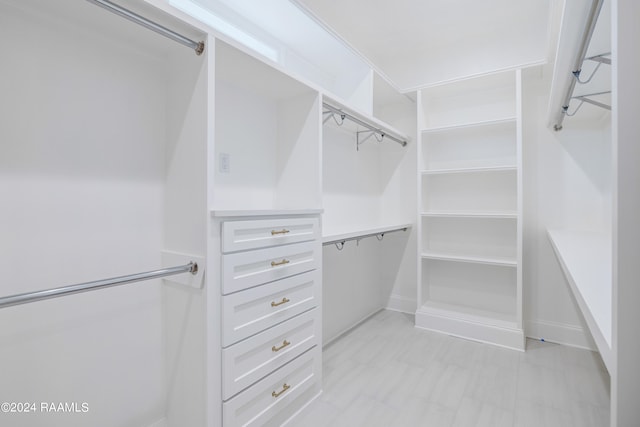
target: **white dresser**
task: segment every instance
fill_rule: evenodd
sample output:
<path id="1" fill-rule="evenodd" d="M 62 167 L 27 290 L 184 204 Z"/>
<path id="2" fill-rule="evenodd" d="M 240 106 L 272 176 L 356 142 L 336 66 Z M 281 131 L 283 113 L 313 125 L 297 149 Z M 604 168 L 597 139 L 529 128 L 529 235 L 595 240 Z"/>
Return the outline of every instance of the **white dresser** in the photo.
<path id="1" fill-rule="evenodd" d="M 218 221 L 220 235 L 221 349 L 223 426 L 245 426 L 283 425 L 321 391 L 321 299 L 322 261 L 320 216 L 299 214 L 235 216 L 221 217 Z"/>

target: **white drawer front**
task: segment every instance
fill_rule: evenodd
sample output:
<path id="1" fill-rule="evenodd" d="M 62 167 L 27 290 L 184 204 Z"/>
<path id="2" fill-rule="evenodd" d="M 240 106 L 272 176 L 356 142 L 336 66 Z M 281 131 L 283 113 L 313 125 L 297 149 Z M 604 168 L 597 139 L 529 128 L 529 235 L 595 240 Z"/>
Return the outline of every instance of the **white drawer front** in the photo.
<path id="1" fill-rule="evenodd" d="M 222 297 L 223 314 L 222 319 L 222 346 L 225 347 L 271 327 L 318 305 L 321 291 L 319 280 L 319 270 L 314 270 L 309 272 L 287 278 L 251 289 Z"/>
<path id="2" fill-rule="evenodd" d="M 223 364 L 223 399 L 228 399 L 298 356 L 312 347 L 320 343 L 320 327 L 316 313 L 317 309 L 312 310 L 269 329 L 255 336 L 234 345 L 223 350 L 222 360 Z"/>
<path id="3" fill-rule="evenodd" d="M 224 427 L 247 426 L 260 426 L 265 424 L 291 403 L 306 390 L 313 386 L 318 379 L 321 367 L 321 362 L 318 347 L 315 347 L 257 383 L 251 387 L 223 404 L 223 423 Z"/>
<path id="4" fill-rule="evenodd" d="M 228 221 L 223 223 L 223 228 L 222 251 L 226 253 L 244 250 L 262 248 L 306 241 L 315 240 L 320 237 L 319 222 L 318 218 L 290 218 L 288 219 L 276 219 L 241 221 Z"/>
<path id="5" fill-rule="evenodd" d="M 253 286 L 273 281 L 308 271 L 319 268 L 319 243 L 315 241 L 307 242 L 252 251 L 224 255 L 222 264 L 223 272 L 222 294 L 227 294 L 243 290 Z"/>

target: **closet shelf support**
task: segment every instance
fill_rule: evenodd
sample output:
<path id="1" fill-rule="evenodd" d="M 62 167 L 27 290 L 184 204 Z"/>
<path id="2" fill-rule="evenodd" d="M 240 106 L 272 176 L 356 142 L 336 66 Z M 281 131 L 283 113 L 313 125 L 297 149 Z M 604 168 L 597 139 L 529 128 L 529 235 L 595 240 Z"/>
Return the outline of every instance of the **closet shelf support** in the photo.
<path id="1" fill-rule="evenodd" d="M 108 0 L 86 0 L 104 9 L 122 17 L 183 45 L 193 49 L 198 56 L 204 52 L 205 45 L 204 41 L 197 42 L 135 13 Z"/>
<path id="2" fill-rule="evenodd" d="M 63 287 L 20 294 L 0 298 L 0 309 L 12 306 L 48 299 L 95 290 L 136 282 L 165 277 L 185 273 L 190 273 L 194 275 L 198 273 L 198 264 L 194 262 L 190 262 L 185 265 L 167 268 L 141 273 L 72 285 Z"/>

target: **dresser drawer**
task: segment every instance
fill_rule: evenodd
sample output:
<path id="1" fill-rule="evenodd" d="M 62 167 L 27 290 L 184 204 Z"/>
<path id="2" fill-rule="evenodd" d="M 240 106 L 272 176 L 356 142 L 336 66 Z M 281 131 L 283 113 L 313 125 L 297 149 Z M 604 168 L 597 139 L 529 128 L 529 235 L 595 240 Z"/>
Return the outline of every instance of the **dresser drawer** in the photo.
<path id="1" fill-rule="evenodd" d="M 225 295 L 255 286 L 319 268 L 320 252 L 320 244 L 315 241 L 301 243 L 251 251 L 223 255 L 222 270 L 222 291 Z"/>
<path id="2" fill-rule="evenodd" d="M 295 358 L 320 342 L 320 327 L 317 314 L 317 308 L 293 318 L 248 339 L 222 350 L 223 370 L 223 399 L 226 400 Z"/>
<path id="3" fill-rule="evenodd" d="M 227 221 L 222 224 L 222 251 L 226 253 L 252 249 L 256 249 L 280 245 L 315 240 L 320 237 L 319 222 L 318 218 L 291 218 L 287 219 L 274 219 L 239 221 Z"/>
<path id="4" fill-rule="evenodd" d="M 315 347 L 231 399 L 223 403 L 223 423 L 224 427 L 247 426 L 261 426 L 268 423 L 270 419 L 274 418 L 298 397 L 315 384 L 319 379 L 321 363 L 318 347 Z"/>
<path id="5" fill-rule="evenodd" d="M 319 270 L 312 271 L 253 288 L 253 289 L 228 295 L 222 297 L 222 346 L 225 347 L 264 330 L 319 305 L 321 288 L 319 281 Z"/>

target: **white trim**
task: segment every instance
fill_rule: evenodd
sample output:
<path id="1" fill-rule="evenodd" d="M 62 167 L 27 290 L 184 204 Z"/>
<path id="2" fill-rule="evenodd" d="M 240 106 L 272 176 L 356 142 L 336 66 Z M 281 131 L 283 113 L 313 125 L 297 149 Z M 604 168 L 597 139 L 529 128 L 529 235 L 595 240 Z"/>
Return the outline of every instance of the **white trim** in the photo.
<path id="1" fill-rule="evenodd" d="M 387 310 L 394 311 L 411 314 L 415 314 L 417 307 L 417 303 L 416 299 L 394 294 L 392 294 L 389 299 L 385 308 Z"/>
<path id="2" fill-rule="evenodd" d="M 548 321 L 538 319 L 536 320 L 527 320 L 525 323 L 525 333 L 528 338 L 556 343 L 564 345 L 593 351 L 597 351 L 595 343 L 589 333 L 579 326 L 556 322 Z"/>
<path id="3" fill-rule="evenodd" d="M 474 74 L 461 76 L 446 80 L 439 81 L 423 85 L 420 85 L 399 90 L 402 93 L 406 93 L 430 88 L 455 83 L 486 76 L 522 69 L 529 68 L 546 64 L 547 62 L 546 58 L 526 63 L 514 65 L 498 69 L 491 70 Z"/>

